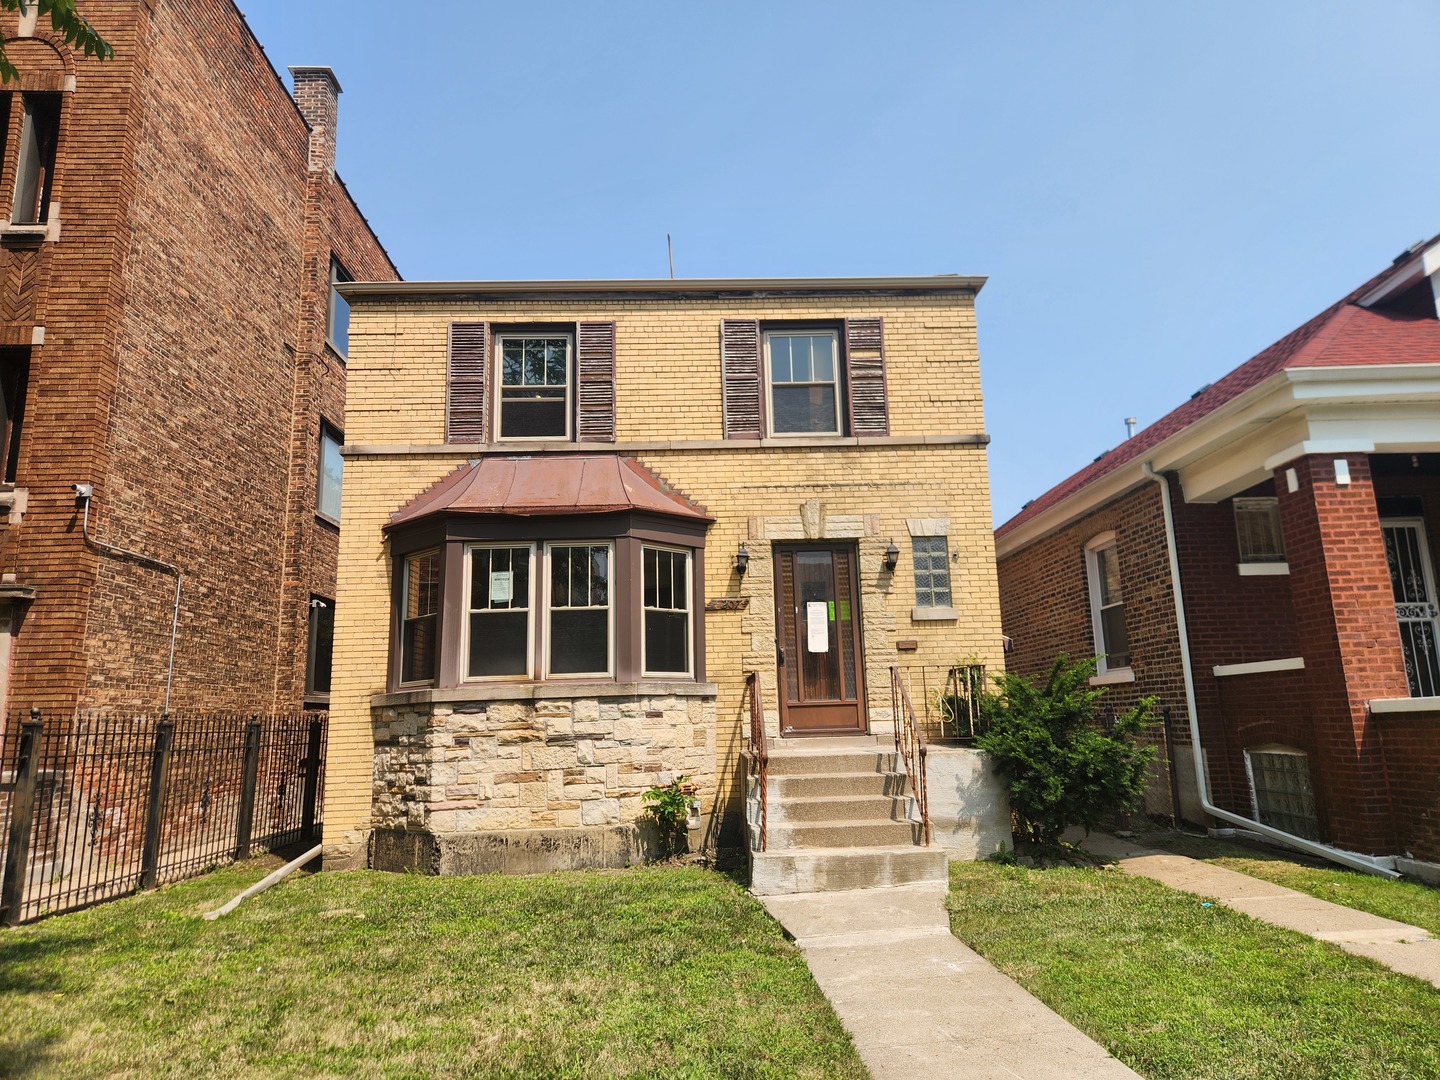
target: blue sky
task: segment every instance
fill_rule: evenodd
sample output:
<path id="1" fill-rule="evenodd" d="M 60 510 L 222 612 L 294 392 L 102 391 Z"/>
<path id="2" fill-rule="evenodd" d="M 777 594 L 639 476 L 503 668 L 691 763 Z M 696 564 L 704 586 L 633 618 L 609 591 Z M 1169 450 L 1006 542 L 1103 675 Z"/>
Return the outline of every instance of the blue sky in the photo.
<path id="1" fill-rule="evenodd" d="M 274 65 L 329 64 L 342 82 L 338 169 L 407 279 L 666 276 L 665 233 L 673 233 L 679 277 L 977 273 L 991 278 L 977 302 L 996 522 L 1124 438 L 1123 418 L 1136 415 L 1143 427 L 1388 264 L 1410 243 L 1440 231 L 1440 128 L 1431 76 L 1440 39 L 1440 7 L 1431 0 L 1166 3 L 1145 2 L 759 3 L 396 3 L 392 0 L 239 0 Z"/>

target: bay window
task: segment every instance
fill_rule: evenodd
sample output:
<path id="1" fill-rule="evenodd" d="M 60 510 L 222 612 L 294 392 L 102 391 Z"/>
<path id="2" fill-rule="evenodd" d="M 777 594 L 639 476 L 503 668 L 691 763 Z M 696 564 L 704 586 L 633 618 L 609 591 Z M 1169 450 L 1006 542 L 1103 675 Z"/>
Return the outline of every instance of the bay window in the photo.
<path id="1" fill-rule="evenodd" d="M 610 603 L 611 549 L 608 544 L 546 545 L 546 556 L 549 563 L 548 621 L 548 673 L 554 675 L 610 675 L 611 609 Z"/>
<path id="2" fill-rule="evenodd" d="M 440 604 L 440 553 L 437 549 L 409 555 L 404 561 L 401 588 L 402 619 L 401 624 L 401 683 L 413 683 L 433 680 L 436 672 L 437 623 Z"/>
<path id="3" fill-rule="evenodd" d="M 690 554 L 686 551 L 646 546 L 642 549 L 643 673 L 647 675 L 688 675 L 691 670 L 690 641 Z"/>
<path id="4" fill-rule="evenodd" d="M 534 549 L 532 545 L 499 547 L 477 546 L 469 549 L 469 608 L 467 629 L 468 647 L 467 678 L 483 678 L 524 676 L 531 668 L 531 565 Z"/>

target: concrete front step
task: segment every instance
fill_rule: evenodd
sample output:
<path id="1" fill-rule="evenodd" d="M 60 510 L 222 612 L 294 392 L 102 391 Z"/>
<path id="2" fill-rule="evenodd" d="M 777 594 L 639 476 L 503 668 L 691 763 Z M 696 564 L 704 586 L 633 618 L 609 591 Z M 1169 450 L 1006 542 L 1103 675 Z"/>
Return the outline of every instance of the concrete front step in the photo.
<path id="1" fill-rule="evenodd" d="M 894 821 L 907 821 L 910 800 L 906 797 L 879 795 L 846 795 L 776 799 L 770 802 L 770 820 L 772 824 L 793 823 L 828 823 L 863 821 L 877 822 Z"/>
<path id="2" fill-rule="evenodd" d="M 769 822 L 767 849 L 774 850 L 801 848 L 857 848 L 922 843 L 922 826 L 917 822 L 867 819 L 863 820 L 795 823 Z"/>
<path id="3" fill-rule="evenodd" d="M 768 789 L 770 803 L 773 807 L 778 801 L 797 798 L 840 796 L 899 796 L 907 793 L 908 783 L 903 773 L 821 773 L 770 777 Z"/>
<path id="4" fill-rule="evenodd" d="M 896 756 L 893 752 L 867 751 L 845 751 L 812 750 L 800 751 L 771 752 L 767 772 L 773 777 L 819 774 L 881 774 L 897 772 Z"/>
<path id="5" fill-rule="evenodd" d="M 947 882 L 947 857 L 944 849 L 898 845 L 889 847 L 770 850 L 752 853 L 751 892 L 758 896 L 890 887 L 919 882 Z"/>

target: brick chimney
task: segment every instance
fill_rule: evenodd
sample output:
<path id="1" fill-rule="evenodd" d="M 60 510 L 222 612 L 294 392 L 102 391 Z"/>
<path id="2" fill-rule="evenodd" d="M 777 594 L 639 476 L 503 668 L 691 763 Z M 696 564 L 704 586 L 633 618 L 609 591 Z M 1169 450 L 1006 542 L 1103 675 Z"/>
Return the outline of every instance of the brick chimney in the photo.
<path id="1" fill-rule="evenodd" d="M 335 169 L 337 100 L 342 90 L 331 68 L 319 66 L 291 66 L 290 70 L 294 83 L 293 97 L 302 116 L 310 128 L 308 169 L 311 173 L 324 172 L 333 179 Z"/>

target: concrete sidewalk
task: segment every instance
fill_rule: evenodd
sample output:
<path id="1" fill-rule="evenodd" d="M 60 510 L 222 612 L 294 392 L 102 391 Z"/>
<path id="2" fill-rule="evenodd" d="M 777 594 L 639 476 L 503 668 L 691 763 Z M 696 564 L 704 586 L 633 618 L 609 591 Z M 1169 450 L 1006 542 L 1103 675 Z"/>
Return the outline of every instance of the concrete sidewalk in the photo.
<path id="1" fill-rule="evenodd" d="M 951 935 L 944 903 L 948 887 L 941 882 L 862 890 L 757 897 L 795 939 L 820 987 L 831 1002 L 874 1078 L 903 1080 L 1117 1080 L 1139 1076 Z"/>
<path id="2" fill-rule="evenodd" d="M 1155 880 L 1170 887 L 1208 897 L 1259 920 L 1305 934 L 1440 987 L 1440 942 L 1423 929 L 1322 900 L 1251 876 L 1187 857 L 1154 850 L 1103 833 L 1073 838 L 1086 849 L 1104 858 L 1115 859 L 1122 870 Z"/>

